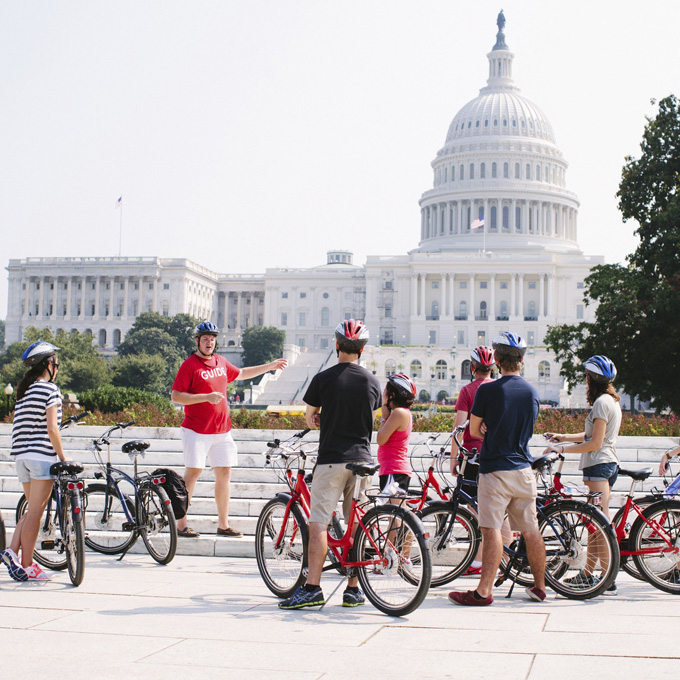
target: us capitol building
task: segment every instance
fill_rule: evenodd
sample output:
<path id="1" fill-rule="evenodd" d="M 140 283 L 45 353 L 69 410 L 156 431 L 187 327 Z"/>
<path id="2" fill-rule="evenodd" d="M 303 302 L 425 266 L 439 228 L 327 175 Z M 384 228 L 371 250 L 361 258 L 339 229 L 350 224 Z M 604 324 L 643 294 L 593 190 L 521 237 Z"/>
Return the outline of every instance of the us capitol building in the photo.
<path id="1" fill-rule="evenodd" d="M 306 269 L 269 268 L 262 275 L 219 274 L 188 260 L 151 257 L 28 258 L 9 261 L 7 344 L 20 339 L 27 326 L 90 332 L 103 350 L 113 352 L 140 313 L 152 310 L 169 316 L 184 312 L 216 322 L 224 331 L 221 346 L 238 346 L 243 328 L 254 325 L 273 325 L 285 330 L 287 342 L 315 355 L 328 355 L 334 347 L 333 328 L 342 318 L 364 318 L 373 338 L 361 361 L 381 379 L 394 372 L 408 372 L 434 400 L 453 395 L 469 380 L 469 351 L 476 345 L 489 344 L 498 331 L 510 330 L 523 336 L 529 345 L 524 374 L 539 390 L 542 400 L 560 402 L 562 386 L 558 364 L 542 343 L 548 326 L 593 319 L 593 311 L 583 304 L 584 277 L 604 258 L 584 256 L 577 243 L 578 199 L 566 186 L 567 163 L 556 143 L 552 125 L 539 107 L 521 95 L 512 78 L 513 57 L 504 35 L 505 19 L 501 11 L 495 45 L 488 54 L 489 72 L 486 86 L 453 117 L 444 144 L 432 162 L 433 186 L 422 194 L 418 246 L 402 256 L 370 256 L 363 267 L 355 264 L 349 250 L 329 250 L 326 264 Z"/>

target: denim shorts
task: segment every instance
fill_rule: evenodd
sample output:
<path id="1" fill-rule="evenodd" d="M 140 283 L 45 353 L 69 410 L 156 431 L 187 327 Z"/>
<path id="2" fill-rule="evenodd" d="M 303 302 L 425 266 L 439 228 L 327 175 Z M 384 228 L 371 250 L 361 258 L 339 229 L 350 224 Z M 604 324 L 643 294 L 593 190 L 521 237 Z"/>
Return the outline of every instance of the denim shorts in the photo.
<path id="1" fill-rule="evenodd" d="M 15 470 L 18 478 L 21 483 L 28 483 L 32 480 L 47 480 L 54 479 L 54 476 L 50 474 L 50 467 L 57 461 L 56 458 L 54 460 L 50 459 L 44 461 L 20 459 L 15 461 Z"/>
<path id="2" fill-rule="evenodd" d="M 618 478 L 619 468 L 618 463 L 609 462 L 583 468 L 582 472 L 584 481 L 608 481 L 611 488 Z"/>

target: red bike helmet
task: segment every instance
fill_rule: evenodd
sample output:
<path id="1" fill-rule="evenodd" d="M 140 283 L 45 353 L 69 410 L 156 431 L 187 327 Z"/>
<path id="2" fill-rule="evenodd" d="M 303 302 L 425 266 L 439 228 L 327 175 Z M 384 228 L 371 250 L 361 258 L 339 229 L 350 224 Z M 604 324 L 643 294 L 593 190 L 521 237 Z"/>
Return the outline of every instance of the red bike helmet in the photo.
<path id="1" fill-rule="evenodd" d="M 341 350 L 350 353 L 360 353 L 368 341 L 369 337 L 369 332 L 362 322 L 349 319 L 339 323 L 335 330 L 335 334 L 336 340 Z"/>
<path id="2" fill-rule="evenodd" d="M 481 367 L 484 369 L 491 369 L 494 365 L 493 351 L 489 348 L 485 346 L 478 346 L 471 351 L 470 358 L 474 365 Z"/>
<path id="3" fill-rule="evenodd" d="M 412 380 L 407 375 L 398 373 L 388 377 L 387 380 L 394 386 L 397 391 L 407 397 L 411 397 L 415 398 L 417 395 L 416 387 Z"/>

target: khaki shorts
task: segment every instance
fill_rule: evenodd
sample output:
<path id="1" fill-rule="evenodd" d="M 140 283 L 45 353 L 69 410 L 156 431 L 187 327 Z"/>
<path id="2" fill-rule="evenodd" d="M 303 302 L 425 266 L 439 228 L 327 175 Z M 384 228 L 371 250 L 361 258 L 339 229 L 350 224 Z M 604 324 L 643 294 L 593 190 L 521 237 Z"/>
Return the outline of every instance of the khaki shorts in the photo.
<path id="1" fill-rule="evenodd" d="M 490 473 L 480 474 L 478 480 L 478 511 L 480 527 L 501 530 L 505 516 L 507 512 L 511 528 L 516 531 L 524 532 L 538 530 L 536 507 L 537 486 L 535 476 L 531 467 L 518 470 L 500 471 Z"/>
<path id="2" fill-rule="evenodd" d="M 355 475 L 345 467 L 345 463 L 317 465 L 314 470 L 311 488 L 310 521 L 325 524 L 329 523 L 341 497 L 343 498 L 343 513 L 346 523 L 350 514 L 355 483 Z M 363 491 L 371 485 L 371 476 L 361 477 L 360 494 L 360 502 L 367 500 Z"/>

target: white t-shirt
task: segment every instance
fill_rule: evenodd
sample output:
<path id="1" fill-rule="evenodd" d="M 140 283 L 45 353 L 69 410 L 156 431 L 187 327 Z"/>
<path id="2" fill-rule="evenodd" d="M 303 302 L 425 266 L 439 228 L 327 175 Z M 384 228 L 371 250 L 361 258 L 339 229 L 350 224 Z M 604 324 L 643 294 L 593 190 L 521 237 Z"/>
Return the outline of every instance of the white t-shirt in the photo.
<path id="1" fill-rule="evenodd" d="M 55 384 L 42 380 L 38 380 L 29 387 L 23 397 L 16 404 L 14 420 L 12 431 L 12 446 L 11 455 L 14 459 L 35 460 L 47 461 L 53 458 L 56 463 L 57 456 L 49 438 L 47 427 L 46 412 L 48 408 L 57 405 L 57 423 L 61 425 L 62 411 L 62 396 L 59 389 Z"/>
<path id="2" fill-rule="evenodd" d="M 606 426 L 602 447 L 597 450 L 581 454 L 579 470 L 599 464 L 612 462 L 619 463 L 615 447 L 621 422 L 622 415 L 619 403 L 610 395 L 606 393 L 599 396 L 594 403 L 585 423 L 585 441 L 592 439 L 594 422 L 595 419 L 605 420 Z"/>

